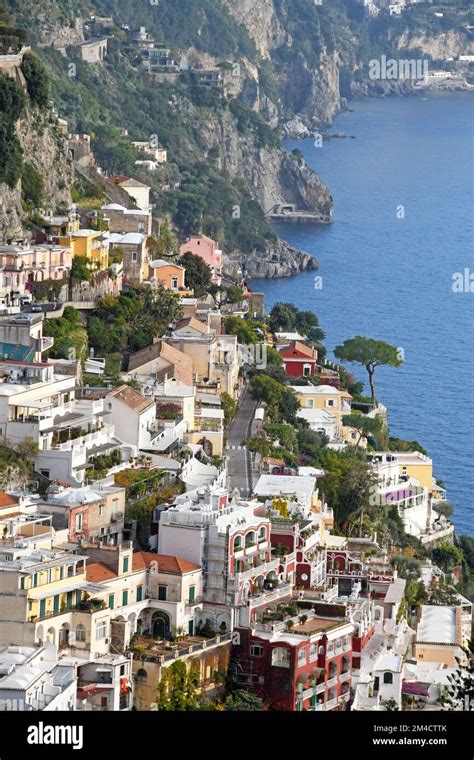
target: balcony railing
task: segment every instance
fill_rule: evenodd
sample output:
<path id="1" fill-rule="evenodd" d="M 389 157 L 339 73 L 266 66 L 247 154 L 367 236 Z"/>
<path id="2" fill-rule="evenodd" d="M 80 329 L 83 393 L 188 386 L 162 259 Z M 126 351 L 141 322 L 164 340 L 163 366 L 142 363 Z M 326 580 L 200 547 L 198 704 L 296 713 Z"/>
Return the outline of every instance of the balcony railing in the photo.
<path id="1" fill-rule="evenodd" d="M 342 683 L 347 681 L 350 680 L 351 676 L 351 671 L 347 671 L 345 672 L 340 674 L 339 678 L 339 682 Z"/>
<path id="2" fill-rule="evenodd" d="M 336 686 L 338 681 L 338 676 L 336 675 L 328 680 L 326 683 L 327 688 L 331 688 Z"/>
<path id="3" fill-rule="evenodd" d="M 325 703 L 325 709 L 326 711 L 331 710 L 337 707 L 339 703 L 338 704 L 338 699 L 337 697 L 331 700 L 330 700 Z"/>

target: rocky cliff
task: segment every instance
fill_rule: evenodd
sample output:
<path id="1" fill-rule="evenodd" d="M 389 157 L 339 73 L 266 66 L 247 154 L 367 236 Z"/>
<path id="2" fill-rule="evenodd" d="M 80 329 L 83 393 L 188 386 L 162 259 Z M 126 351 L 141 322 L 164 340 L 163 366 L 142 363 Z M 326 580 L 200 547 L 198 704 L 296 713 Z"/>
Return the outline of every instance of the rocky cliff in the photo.
<path id="1" fill-rule="evenodd" d="M 317 260 L 307 253 L 299 251 L 282 241 L 278 241 L 263 251 L 257 251 L 250 255 L 245 255 L 238 251 L 225 254 L 223 260 L 225 272 L 232 276 L 237 278 L 239 269 L 249 278 L 257 279 L 290 277 L 306 270 L 315 270 L 319 267 Z"/>
<path id="2" fill-rule="evenodd" d="M 24 162 L 32 166 L 42 179 L 43 185 L 43 203 L 45 211 L 55 212 L 60 206 L 69 206 L 71 202 L 71 189 L 73 178 L 73 168 L 62 139 L 57 130 L 53 114 L 48 110 L 41 110 L 30 105 L 21 119 L 17 123 L 16 130 L 23 152 Z M 0 184 L 0 239 L 4 240 L 8 238 L 22 235 L 27 217 L 22 206 L 22 184 L 20 180 L 14 189 L 4 183 Z"/>

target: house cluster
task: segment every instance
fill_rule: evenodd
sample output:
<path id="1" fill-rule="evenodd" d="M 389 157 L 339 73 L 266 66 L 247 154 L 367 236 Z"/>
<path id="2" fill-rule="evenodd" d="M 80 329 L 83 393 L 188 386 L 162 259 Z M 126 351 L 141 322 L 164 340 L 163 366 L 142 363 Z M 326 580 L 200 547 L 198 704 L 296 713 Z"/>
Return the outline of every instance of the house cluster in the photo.
<path id="1" fill-rule="evenodd" d="M 422 0 L 357 0 L 358 3 L 363 5 L 367 15 L 375 17 L 382 11 L 388 12 L 391 16 L 400 16 L 409 5 L 415 4 L 418 2 L 422 2 Z"/>
<path id="2" fill-rule="evenodd" d="M 169 666 L 180 659 L 194 676 L 200 693 L 214 697 L 222 690 L 222 674 L 229 674 L 237 687 L 258 695 L 268 709 L 293 711 L 386 710 L 414 699 L 427 709 L 435 709 L 471 633 L 471 604 L 461 596 L 457 606 L 421 606 L 413 629 L 401 613 L 406 583 L 377 546 L 333 534 L 333 516 L 317 486 L 321 474 L 261 475 L 248 499 L 229 487 L 226 462 L 212 466 L 199 444 L 189 444 L 186 457 L 167 467 L 165 454 L 127 461 L 125 472 L 144 475 L 143 484 L 159 475 L 171 483 L 179 472 L 183 488 L 151 511 L 148 551 L 137 547 L 133 521 L 126 518 L 126 507 L 140 498 L 109 476 L 88 485 L 77 485 L 57 477 L 42 495 L 12 488 L 0 492 L 0 709 L 126 711 L 155 709 L 158 685 Z M 118 407 L 117 424 L 152 439 L 156 431 L 141 426 L 138 415 L 148 414 L 152 424 L 155 401 L 138 403 L 139 395 L 126 386 L 105 396 L 101 410 Z M 428 590 L 438 583 L 440 571 L 428 563 L 422 576 Z M 173 388 L 175 401 L 186 385 Z M 163 381 L 163 399 L 170 385 Z"/>

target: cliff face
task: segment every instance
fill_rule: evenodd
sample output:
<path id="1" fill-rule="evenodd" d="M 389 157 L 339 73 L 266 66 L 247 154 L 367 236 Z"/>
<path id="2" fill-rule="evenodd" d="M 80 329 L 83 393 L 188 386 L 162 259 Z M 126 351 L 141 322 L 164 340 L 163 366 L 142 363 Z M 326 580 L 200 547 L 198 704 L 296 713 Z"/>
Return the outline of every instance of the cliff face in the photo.
<path id="1" fill-rule="evenodd" d="M 281 149 L 273 147 L 256 147 L 254 140 L 250 137 L 243 136 L 238 130 L 235 121 L 227 111 L 220 121 L 216 121 L 207 133 L 208 149 L 219 145 L 221 150 L 220 168 L 233 178 L 244 180 L 253 196 L 259 203 L 265 213 L 269 213 L 275 205 L 283 203 L 295 204 L 301 210 L 319 212 L 323 221 L 329 222 L 332 205 L 332 198 L 326 186 L 313 171 L 300 163 Z"/>
<path id="2" fill-rule="evenodd" d="M 45 210 L 53 212 L 61 205 L 71 205 L 71 187 L 73 179 L 73 169 L 65 148 L 54 126 L 54 118 L 50 112 L 28 107 L 23 117 L 18 121 L 16 130 L 23 152 L 24 162 L 31 165 L 42 178 L 44 184 L 43 203 Z M 21 179 L 13 190 L 7 184 L 0 184 L 0 238 L 4 239 L 22 235 L 25 216 L 22 205 L 22 187 Z"/>
<path id="3" fill-rule="evenodd" d="M 239 269 L 249 278 L 258 279 L 290 277 L 306 270 L 317 270 L 319 265 L 316 259 L 307 253 L 299 251 L 282 241 L 278 241 L 264 251 L 257 251 L 250 255 L 244 255 L 238 251 L 224 254 L 223 259 L 225 272 L 237 278 Z"/>
<path id="4" fill-rule="evenodd" d="M 255 42 L 256 48 L 264 58 L 269 58 L 273 49 L 287 40 L 287 34 L 277 18 L 273 0 L 225 0 L 225 4 L 230 12 L 238 22 L 243 23 Z"/>
<path id="5" fill-rule="evenodd" d="M 261 55 L 272 63 L 275 79 L 283 106 L 294 113 L 302 116 L 307 126 L 312 127 L 329 124 L 339 112 L 341 105 L 339 86 L 339 56 L 337 52 L 329 53 L 325 47 L 320 51 L 318 65 L 316 69 L 311 66 L 304 55 L 293 50 L 293 41 L 291 35 L 286 31 L 285 22 L 289 9 L 283 5 L 282 18 L 278 14 L 279 3 L 274 0 L 223 0 L 230 12 L 239 22 L 243 23 Z M 291 51 L 291 57 L 286 54 Z"/>
<path id="6" fill-rule="evenodd" d="M 474 40 L 466 33 L 455 30 L 450 30 L 446 32 L 435 36 L 405 32 L 398 38 L 396 45 L 397 49 L 415 50 L 420 50 L 423 55 L 431 56 L 435 60 L 445 60 L 449 58 L 457 58 L 461 55 L 474 55 Z"/>

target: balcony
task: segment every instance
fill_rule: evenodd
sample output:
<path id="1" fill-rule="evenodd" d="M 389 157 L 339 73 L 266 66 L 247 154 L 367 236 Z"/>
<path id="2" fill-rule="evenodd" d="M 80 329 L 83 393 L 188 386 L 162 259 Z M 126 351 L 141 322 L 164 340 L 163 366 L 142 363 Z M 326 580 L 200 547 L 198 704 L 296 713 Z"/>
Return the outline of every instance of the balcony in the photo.
<path id="1" fill-rule="evenodd" d="M 239 559 L 243 557 L 245 553 L 245 551 L 244 547 L 239 547 L 239 548 L 234 550 L 234 557 L 235 559 Z"/>
<path id="2" fill-rule="evenodd" d="M 123 520 L 124 518 L 124 513 L 120 511 L 117 511 L 112 514 L 110 519 L 112 523 L 113 522 L 118 522 Z"/>
<path id="3" fill-rule="evenodd" d="M 327 688 L 332 688 L 336 686 L 338 681 L 338 676 L 336 675 L 328 680 L 326 683 Z"/>
<path id="4" fill-rule="evenodd" d="M 351 677 L 351 671 L 349 670 L 350 671 L 346 671 L 340 674 L 339 678 L 339 682 L 341 683 L 349 681 Z"/>
<path id="5" fill-rule="evenodd" d="M 268 543 L 265 539 L 264 541 L 259 541 L 258 544 L 258 549 L 260 550 L 264 550 L 268 548 Z"/>
<path id="6" fill-rule="evenodd" d="M 245 546 L 245 555 L 248 556 L 253 554 L 257 552 L 258 548 L 257 544 L 250 544 Z"/>
<path id="7" fill-rule="evenodd" d="M 278 560 L 271 560 L 271 561 L 249 568 L 242 572 L 235 572 L 235 578 L 238 583 L 242 582 L 253 577 L 256 577 L 260 575 L 265 575 L 272 571 L 276 573 L 277 572 L 279 563 Z"/>
<path id="8" fill-rule="evenodd" d="M 335 709 L 338 705 L 339 704 L 338 699 L 337 697 L 331 700 L 330 700 L 325 703 L 325 710 L 327 711 Z"/>

